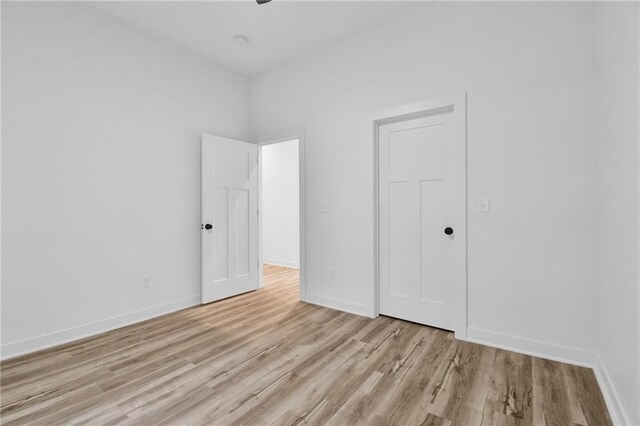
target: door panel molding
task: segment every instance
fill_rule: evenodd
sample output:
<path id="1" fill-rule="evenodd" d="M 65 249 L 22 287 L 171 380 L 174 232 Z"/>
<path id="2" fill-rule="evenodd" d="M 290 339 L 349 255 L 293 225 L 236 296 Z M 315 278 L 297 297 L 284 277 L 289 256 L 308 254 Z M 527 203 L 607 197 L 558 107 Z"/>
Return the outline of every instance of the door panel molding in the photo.
<path id="1" fill-rule="evenodd" d="M 380 191 L 380 150 L 379 135 L 380 127 L 388 124 L 447 113 L 451 113 L 451 140 L 453 152 L 451 170 L 453 174 L 452 209 L 452 217 L 455 224 L 456 243 L 452 246 L 452 291 L 451 295 L 452 311 L 452 326 L 456 338 L 467 339 L 467 199 L 466 119 L 466 93 L 458 94 L 402 106 L 378 112 L 371 117 L 373 146 L 374 218 L 374 280 L 371 291 L 368 307 L 369 316 L 376 317 L 380 312 Z"/>

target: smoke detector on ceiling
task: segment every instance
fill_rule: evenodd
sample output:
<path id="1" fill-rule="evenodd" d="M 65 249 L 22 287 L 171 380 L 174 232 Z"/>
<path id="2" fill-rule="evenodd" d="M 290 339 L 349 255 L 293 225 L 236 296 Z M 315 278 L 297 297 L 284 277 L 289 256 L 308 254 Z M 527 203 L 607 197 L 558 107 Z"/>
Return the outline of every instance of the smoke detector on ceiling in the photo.
<path id="1" fill-rule="evenodd" d="M 247 37 L 243 35 L 237 35 L 234 37 L 234 41 L 236 44 L 241 46 L 246 45 L 250 42 L 249 41 Z"/>

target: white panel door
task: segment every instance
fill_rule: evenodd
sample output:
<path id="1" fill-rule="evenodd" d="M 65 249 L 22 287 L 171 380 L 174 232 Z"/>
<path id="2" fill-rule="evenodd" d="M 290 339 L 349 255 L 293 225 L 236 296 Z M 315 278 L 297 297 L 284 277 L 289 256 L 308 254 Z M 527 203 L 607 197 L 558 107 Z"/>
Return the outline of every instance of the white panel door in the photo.
<path id="1" fill-rule="evenodd" d="M 212 135 L 204 134 L 202 138 L 202 195 L 202 304 L 258 289 L 258 246 L 257 223 L 258 206 L 257 175 L 257 145 Z"/>
<path id="2" fill-rule="evenodd" d="M 380 289 L 380 313 L 391 316 L 445 329 L 453 329 L 452 293 L 453 249 L 456 237 L 452 211 L 453 178 L 452 111 L 434 115 L 381 125 L 379 129 L 379 161 Z"/>

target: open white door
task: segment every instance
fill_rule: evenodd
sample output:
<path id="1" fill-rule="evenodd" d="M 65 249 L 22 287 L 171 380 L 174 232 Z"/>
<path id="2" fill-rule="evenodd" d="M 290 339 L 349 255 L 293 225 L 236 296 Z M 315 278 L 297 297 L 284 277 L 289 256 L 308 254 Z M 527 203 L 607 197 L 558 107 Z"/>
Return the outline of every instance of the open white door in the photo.
<path id="1" fill-rule="evenodd" d="M 202 134 L 202 182 L 201 186 L 202 220 L 202 303 L 206 303 L 258 289 L 258 245 L 257 222 L 258 215 L 257 166 L 257 145 L 208 134 Z"/>

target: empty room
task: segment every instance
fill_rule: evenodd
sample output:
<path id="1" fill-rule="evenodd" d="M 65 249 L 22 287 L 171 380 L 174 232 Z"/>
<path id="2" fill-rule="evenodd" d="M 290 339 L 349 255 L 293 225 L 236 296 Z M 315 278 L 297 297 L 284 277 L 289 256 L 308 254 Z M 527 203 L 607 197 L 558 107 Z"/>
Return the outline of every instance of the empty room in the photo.
<path id="1" fill-rule="evenodd" d="M 1 1 L 1 166 L 0 423 L 7 425 L 475 425 L 640 426 L 640 1 L 527 2 L 238 0 L 234 1 Z"/>

